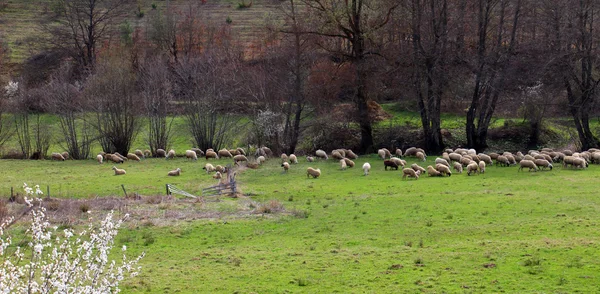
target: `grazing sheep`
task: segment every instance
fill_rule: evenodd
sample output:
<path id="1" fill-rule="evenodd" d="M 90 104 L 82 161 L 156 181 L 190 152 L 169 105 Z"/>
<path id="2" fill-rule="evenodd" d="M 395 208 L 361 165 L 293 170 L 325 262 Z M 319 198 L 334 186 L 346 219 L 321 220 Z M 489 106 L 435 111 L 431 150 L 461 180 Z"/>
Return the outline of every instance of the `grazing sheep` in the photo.
<path id="1" fill-rule="evenodd" d="M 58 153 L 52 153 L 51 156 L 52 159 L 55 160 L 65 161 L 65 159 L 62 154 Z"/>
<path id="2" fill-rule="evenodd" d="M 401 157 L 403 156 L 403 153 L 401 149 L 400 148 L 396 148 L 395 153 L 396 156 Z"/>
<path id="3" fill-rule="evenodd" d="M 175 151 L 172 149 L 170 150 L 169 151 L 166 156 L 165 159 L 174 159 L 176 155 Z"/>
<path id="4" fill-rule="evenodd" d="M 123 160 L 123 161 L 127 161 L 128 160 L 127 157 L 124 156 L 117 152 L 116 151 L 113 155 L 113 156 L 117 156 Z"/>
<path id="5" fill-rule="evenodd" d="M 553 165 L 548 161 L 545 159 L 535 159 L 534 162 L 538 167 L 543 169 L 548 168 L 551 170 L 553 169 Z"/>
<path id="6" fill-rule="evenodd" d="M 535 159 L 534 157 L 528 154 L 526 156 L 525 154 L 521 160 L 527 160 L 534 161 Z"/>
<path id="7" fill-rule="evenodd" d="M 325 151 L 318 149 L 315 153 L 316 157 L 327 160 L 328 158 L 328 156 Z"/>
<path id="8" fill-rule="evenodd" d="M 447 160 L 445 161 L 449 163 L 450 162 L 451 162 L 449 155 L 449 153 L 445 152 L 442 155 L 442 159 Z"/>
<path id="9" fill-rule="evenodd" d="M 426 156 L 425 154 L 421 152 L 417 152 L 416 155 L 417 158 L 422 161 L 426 161 Z"/>
<path id="10" fill-rule="evenodd" d="M 351 160 L 347 158 L 342 159 L 344 160 L 346 164 L 349 168 L 353 168 L 355 165 L 354 161 Z"/>
<path id="11" fill-rule="evenodd" d="M 426 173 L 426 172 L 425 168 L 424 168 L 420 166 L 415 163 L 411 165 L 411 168 L 416 171 L 419 171 L 419 173 Z"/>
<path id="12" fill-rule="evenodd" d="M 442 173 L 441 173 L 434 168 L 430 165 L 427 168 L 427 172 L 430 177 L 437 176 L 442 176 Z"/>
<path id="13" fill-rule="evenodd" d="M 168 176 L 179 176 L 181 172 L 181 170 L 182 169 L 178 168 L 177 169 L 169 171 L 168 174 Z"/>
<path id="14" fill-rule="evenodd" d="M 315 158 L 311 156 L 307 156 L 306 158 L 307 162 L 314 162 Z"/>
<path id="15" fill-rule="evenodd" d="M 100 154 L 99 153 L 96 157 L 96 159 L 100 165 L 101 164 L 103 163 L 103 156 Z"/>
<path id="16" fill-rule="evenodd" d="M 347 157 L 346 156 L 346 151 L 343 149 L 336 149 L 332 151 L 332 156 L 333 154 L 333 152 L 338 152 L 341 156 L 343 158 Z M 341 159 L 340 157 L 339 159 Z"/>
<path id="17" fill-rule="evenodd" d="M 582 158 L 574 158 L 572 163 L 573 167 L 585 169 L 587 166 L 588 168 L 588 164 L 586 160 Z"/>
<path id="18" fill-rule="evenodd" d="M 573 155 L 573 151 L 567 149 L 565 150 L 564 150 L 561 152 L 567 156 L 571 156 Z"/>
<path id="19" fill-rule="evenodd" d="M 222 173 L 218 171 L 212 176 L 213 178 L 214 179 L 222 179 Z"/>
<path id="20" fill-rule="evenodd" d="M 473 160 L 466 156 L 461 158 L 460 163 L 465 167 L 473 161 Z"/>
<path id="21" fill-rule="evenodd" d="M 385 150 L 381 149 L 379 149 L 377 153 L 379 157 L 383 160 L 385 160 L 386 156 Z"/>
<path id="22" fill-rule="evenodd" d="M 402 178 L 403 180 L 407 178 L 405 177 L 411 177 L 416 179 L 414 180 L 418 180 L 419 176 L 421 172 L 419 171 L 415 171 L 414 169 L 410 168 L 404 168 L 403 170 L 403 174 Z"/>
<path id="23" fill-rule="evenodd" d="M 246 156 L 247 155 L 245 150 L 243 148 L 239 147 L 235 150 L 237 150 L 238 154 Z"/>
<path id="24" fill-rule="evenodd" d="M 471 163 L 467 165 L 467 174 L 469 177 L 471 173 L 478 173 L 478 167 L 479 167 L 477 163 L 473 161 Z"/>
<path id="25" fill-rule="evenodd" d="M 307 177 L 311 177 L 311 176 L 316 179 L 317 178 L 321 175 L 321 173 L 320 169 L 315 169 L 311 167 L 308 167 L 307 170 Z"/>
<path id="26" fill-rule="evenodd" d="M 137 158 L 145 158 L 145 156 L 143 152 L 141 150 L 137 149 L 134 152 L 135 155 L 139 157 Z"/>
<path id="27" fill-rule="evenodd" d="M 242 161 L 247 162 L 248 160 L 246 156 L 240 154 L 233 156 L 234 163 L 237 163 Z"/>
<path id="28" fill-rule="evenodd" d="M 487 166 L 488 165 L 492 165 L 493 163 L 492 158 L 489 156 L 483 153 L 479 153 L 478 156 L 480 160 L 485 162 Z"/>
<path id="29" fill-rule="evenodd" d="M 382 150 L 384 150 L 386 158 L 390 158 L 391 156 L 391 152 L 386 148 L 382 148 Z"/>
<path id="30" fill-rule="evenodd" d="M 132 153 L 128 153 L 127 155 L 127 159 L 136 161 L 140 161 L 140 159 L 136 154 Z"/>
<path id="31" fill-rule="evenodd" d="M 508 153 L 510 154 L 506 154 L 505 156 L 507 159 L 510 165 L 516 165 L 517 163 L 515 158 L 512 154 Z"/>
<path id="32" fill-rule="evenodd" d="M 293 154 L 290 154 L 289 157 L 289 161 L 293 164 L 298 164 L 297 156 Z"/>
<path id="33" fill-rule="evenodd" d="M 346 161 L 344 159 L 340 159 L 342 160 L 339 160 L 340 164 L 340 169 L 342 170 L 346 170 L 347 166 Z"/>
<path id="34" fill-rule="evenodd" d="M 600 152 L 593 152 L 592 154 L 591 152 L 591 156 L 590 159 L 591 163 L 600 163 Z"/>
<path id="35" fill-rule="evenodd" d="M 479 171 L 481 174 L 485 173 L 486 163 L 483 161 L 479 161 L 478 165 L 479 167 Z"/>
<path id="36" fill-rule="evenodd" d="M 220 165 L 216 165 L 215 168 L 215 170 L 221 172 L 221 173 L 225 173 L 226 169 L 226 168 Z"/>
<path id="37" fill-rule="evenodd" d="M 460 162 L 461 162 L 462 156 L 461 154 L 457 153 L 451 153 L 448 155 L 451 161 Z"/>
<path id="38" fill-rule="evenodd" d="M 257 163 L 253 162 L 247 162 L 246 166 L 251 169 L 258 169 L 258 167 L 261 166 Z"/>
<path id="39" fill-rule="evenodd" d="M 365 162 L 362 167 L 362 168 L 364 172 L 364 176 L 367 176 L 369 174 L 371 167 L 371 165 L 367 162 Z"/>
<path id="40" fill-rule="evenodd" d="M 143 153 L 145 158 L 150 157 L 152 156 L 150 155 L 152 155 L 150 150 L 146 149 Z"/>
<path id="41" fill-rule="evenodd" d="M 489 154 L 488 154 L 492 160 L 497 160 L 497 157 L 500 156 L 498 153 L 491 153 Z"/>
<path id="42" fill-rule="evenodd" d="M 346 156 L 350 159 L 354 160 L 358 158 L 358 154 L 357 156 L 352 150 L 348 149 L 347 151 L 346 149 Z"/>
<path id="43" fill-rule="evenodd" d="M 408 148 L 404 153 L 405 158 L 407 156 L 415 156 L 418 151 L 416 147 L 412 147 Z"/>
<path id="44" fill-rule="evenodd" d="M 187 159 L 197 160 L 198 158 L 197 157 L 197 153 L 195 151 L 191 150 L 186 150 L 185 153 L 186 159 Z"/>
<path id="45" fill-rule="evenodd" d="M 470 155 L 474 155 L 476 154 L 476 150 L 474 149 L 469 149 L 468 151 L 467 149 L 467 154 Z"/>
<path id="46" fill-rule="evenodd" d="M 112 168 L 114 171 L 115 175 L 125 175 L 126 173 L 127 172 L 123 169 L 120 169 L 115 166 L 112 167 Z"/>
<path id="47" fill-rule="evenodd" d="M 166 157 L 166 153 L 164 149 L 157 149 L 156 152 L 155 157 L 164 158 Z"/>
<path id="48" fill-rule="evenodd" d="M 207 150 L 205 154 L 206 161 L 207 160 L 210 158 L 219 159 L 219 156 L 213 151 Z"/>
<path id="49" fill-rule="evenodd" d="M 284 153 L 280 155 L 282 156 L 281 157 L 282 163 L 285 162 L 289 161 L 288 160 L 288 156 Z"/>
<path id="50" fill-rule="evenodd" d="M 266 158 L 264 156 L 260 156 L 257 158 L 257 162 L 259 165 L 264 163 L 265 161 L 266 163 Z"/>
<path id="51" fill-rule="evenodd" d="M 440 163 L 436 164 L 435 169 L 443 175 L 446 175 L 450 177 L 452 174 L 451 170 L 450 170 L 449 166 L 443 165 L 445 164 L 438 164 Z"/>
<path id="52" fill-rule="evenodd" d="M 505 166 L 509 166 L 510 164 L 510 163 L 507 157 L 503 155 L 498 155 L 496 159 L 496 165 Z"/>
<path id="53" fill-rule="evenodd" d="M 216 170 L 214 166 L 212 164 L 208 163 L 202 168 L 205 170 L 206 170 L 207 174 Z"/>
<path id="54" fill-rule="evenodd" d="M 191 148 L 190 150 L 194 151 L 196 153 L 197 157 L 203 157 L 205 155 L 203 151 L 201 149 L 197 148 Z"/>
<path id="55" fill-rule="evenodd" d="M 273 156 L 273 152 L 272 151 L 269 147 L 263 146 L 262 149 L 264 153 L 265 153 L 267 157 L 271 157 Z"/>
<path id="56" fill-rule="evenodd" d="M 448 167 L 450 167 L 449 162 L 442 158 L 436 158 L 435 161 L 436 164 L 442 164 Z"/>
<path id="57" fill-rule="evenodd" d="M 463 169 L 463 168 L 462 164 L 458 162 L 454 162 L 453 164 L 453 168 L 459 173 L 462 173 Z"/>
<path id="58" fill-rule="evenodd" d="M 125 161 L 122 158 L 116 155 L 112 154 L 106 154 L 106 159 L 109 160 L 110 160 L 116 163 L 122 163 Z"/>
<path id="59" fill-rule="evenodd" d="M 527 167 L 529 170 L 530 172 L 532 169 L 537 172 L 538 168 L 536 164 L 532 161 L 523 159 L 519 164 L 520 166 L 518 170 L 519 171 L 523 170 L 523 168 Z"/>
<path id="60" fill-rule="evenodd" d="M 344 157 L 339 151 L 335 150 L 333 152 L 332 150 L 331 157 L 334 158 L 336 160 L 342 160 Z"/>
<path id="61" fill-rule="evenodd" d="M 394 162 L 400 167 L 401 165 L 403 168 L 406 164 L 406 162 L 405 161 L 401 159 L 396 157 L 393 157 L 389 159 Z"/>
<path id="62" fill-rule="evenodd" d="M 61 154 L 64 158 L 66 160 L 70 159 L 69 158 L 69 153 L 65 151 L 66 152 L 62 152 Z"/>
<path id="63" fill-rule="evenodd" d="M 389 167 L 392 169 L 398 170 L 399 167 L 397 163 L 391 160 L 384 160 L 384 168 L 386 171 L 388 166 Z"/>
<path id="64" fill-rule="evenodd" d="M 290 166 L 288 162 L 283 162 L 281 166 L 283 167 L 285 173 L 286 172 L 289 170 Z"/>
<path id="65" fill-rule="evenodd" d="M 230 150 L 224 149 L 222 149 L 218 151 L 218 156 L 221 158 L 225 157 L 230 158 L 234 157 L 233 156 L 229 151 Z"/>
<path id="66" fill-rule="evenodd" d="M 237 149 L 230 149 L 227 151 L 231 152 L 229 153 L 233 155 L 231 156 L 239 155 L 239 151 L 238 153 Z"/>

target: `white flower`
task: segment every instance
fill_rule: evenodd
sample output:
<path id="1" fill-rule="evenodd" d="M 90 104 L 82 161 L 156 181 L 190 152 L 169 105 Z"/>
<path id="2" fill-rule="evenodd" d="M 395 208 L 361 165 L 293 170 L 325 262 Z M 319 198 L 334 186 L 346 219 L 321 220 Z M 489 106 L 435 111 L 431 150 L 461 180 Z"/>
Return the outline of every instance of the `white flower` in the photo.
<path id="1" fill-rule="evenodd" d="M 36 244 L 34 247 L 34 252 L 39 255 L 39 253 L 40 255 L 43 249 L 43 245 L 39 244 Z"/>

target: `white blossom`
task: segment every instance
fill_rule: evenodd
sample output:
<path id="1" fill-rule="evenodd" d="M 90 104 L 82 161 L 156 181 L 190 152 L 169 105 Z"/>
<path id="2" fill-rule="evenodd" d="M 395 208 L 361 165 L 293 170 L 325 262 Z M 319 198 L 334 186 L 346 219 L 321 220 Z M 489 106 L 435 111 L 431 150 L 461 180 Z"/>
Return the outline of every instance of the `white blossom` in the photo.
<path id="1" fill-rule="evenodd" d="M 32 189 L 24 183 L 24 188 L 28 205 L 32 208 L 30 214 L 32 223 L 26 233 L 30 237 L 29 246 L 32 254 L 28 254 L 17 246 L 13 251 L 7 250 L 12 243 L 10 236 L 6 235 L 7 230 L 13 219 L 6 220 L 0 224 L 0 262 L 0 293 L 115 293 L 120 291 L 119 284 L 127 275 L 136 276 L 141 268 L 137 264 L 144 254 L 132 260 L 128 260 L 124 253 L 121 263 L 108 259 L 118 231 L 125 218 L 120 220 L 113 220 L 112 210 L 97 228 L 90 222 L 88 229 L 76 234 L 70 229 L 63 230 L 64 238 L 56 235 L 53 239 L 52 232 L 56 232 L 56 228 L 50 226 L 45 217 L 45 209 L 36 203 L 40 203 L 40 199 L 35 196 L 44 195 L 37 185 Z M 30 200 L 27 196 L 36 198 Z M 126 245 L 121 250 L 126 251 Z"/>

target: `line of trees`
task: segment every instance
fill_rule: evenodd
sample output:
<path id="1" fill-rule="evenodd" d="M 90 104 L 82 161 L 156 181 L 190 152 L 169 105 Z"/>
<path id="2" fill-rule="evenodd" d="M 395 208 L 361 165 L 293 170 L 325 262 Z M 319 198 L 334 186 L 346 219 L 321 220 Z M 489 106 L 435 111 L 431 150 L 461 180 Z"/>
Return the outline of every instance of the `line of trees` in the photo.
<path id="1" fill-rule="evenodd" d="M 465 146 L 481 150 L 488 148 L 488 130 L 498 109 L 521 109 L 531 128 L 531 143 L 536 144 L 548 104 L 562 103 L 572 116 L 581 148 L 599 147 L 600 142 L 590 127 L 590 119 L 595 113 L 597 87 L 600 82 L 597 24 L 594 17 L 600 10 L 600 3 L 592 0 L 455 0 L 281 0 L 279 12 L 264 19 L 261 38 L 250 43 L 241 40 L 227 23 L 207 22 L 203 3 L 165 8 L 149 15 L 143 25 L 127 31 L 118 21 L 131 9 L 129 1 L 120 0 L 62 0 L 57 2 L 56 11 L 41 22 L 41 29 L 50 37 L 47 49 L 62 53 L 61 64 L 53 66 L 43 63 L 44 70 L 34 67 L 29 71 L 48 72 L 43 79 L 25 79 L 10 101 L 21 101 L 10 128 L 17 134 L 25 155 L 46 151 L 43 126 L 35 116 L 41 111 L 55 112 L 60 118 L 65 145 L 74 157 L 87 158 L 91 141 L 99 140 L 105 151 L 126 153 L 138 132 L 145 129 L 150 150 L 169 147 L 172 129 L 171 113 L 182 114 L 194 144 L 201 148 L 218 148 L 229 143 L 231 135 L 244 125 L 251 128 L 246 143 L 271 146 L 276 151 L 292 153 L 299 149 L 327 148 L 327 138 L 354 143 L 359 152 L 368 152 L 377 148 L 374 136 L 374 101 L 411 101 L 422 118 L 422 147 L 435 154 L 445 148 L 441 125 L 441 112 L 450 104 L 464 114 Z M 243 115 L 252 117 L 249 122 L 239 119 Z M 9 121 L 0 124 L 4 131 Z"/>

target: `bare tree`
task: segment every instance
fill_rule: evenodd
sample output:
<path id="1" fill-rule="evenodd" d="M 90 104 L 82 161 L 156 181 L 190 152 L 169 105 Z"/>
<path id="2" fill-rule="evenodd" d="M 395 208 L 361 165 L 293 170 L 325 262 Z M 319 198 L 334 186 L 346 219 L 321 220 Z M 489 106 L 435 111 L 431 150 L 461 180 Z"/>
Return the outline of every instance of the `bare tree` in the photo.
<path id="1" fill-rule="evenodd" d="M 50 145 L 51 137 L 51 133 L 50 126 L 42 119 L 43 113 L 38 110 L 34 110 L 31 108 L 42 108 L 39 104 L 43 103 L 45 94 L 41 88 L 33 88 L 29 89 L 21 86 L 18 91 L 13 109 L 14 113 L 13 115 L 14 119 L 15 133 L 22 153 L 24 158 L 41 159 L 46 156 Z"/>
<path id="2" fill-rule="evenodd" d="M 467 113 L 466 124 L 467 146 L 480 150 L 487 148 L 487 133 L 494 112 L 500 96 L 504 88 L 509 67 L 515 52 L 517 30 L 521 11 L 521 0 L 477 0 L 478 12 L 478 35 L 475 68 L 474 66 L 475 80 L 471 103 Z M 496 26 L 497 32 L 494 40 L 490 40 L 493 11 L 497 4 L 500 4 L 498 11 L 499 16 Z M 507 10 L 513 7 L 513 16 L 509 39 L 505 41 L 506 17 Z M 511 1 L 513 5 L 508 5 Z"/>
<path id="3" fill-rule="evenodd" d="M 379 54 L 376 49 L 374 36 L 376 32 L 387 24 L 393 11 L 397 6 L 386 1 L 352 0 L 302 0 L 303 4 L 309 9 L 317 25 L 317 29 L 305 31 L 307 33 L 314 34 L 334 41 L 319 44 L 325 49 L 335 54 L 337 58 L 350 62 L 355 71 L 353 100 L 358 113 L 358 121 L 361 135 L 360 152 L 365 152 L 373 147 L 373 139 L 372 124 L 369 114 L 368 102 L 370 98 L 367 87 L 370 75 L 370 70 L 368 58 Z"/>
<path id="4" fill-rule="evenodd" d="M 446 0 L 412 0 L 412 29 L 414 81 L 413 85 L 418 101 L 426 148 L 429 152 L 438 153 L 444 148 L 441 132 L 441 101 L 446 86 L 448 70 L 446 66 L 448 51 L 448 6 Z"/>
<path id="5" fill-rule="evenodd" d="M 169 110 L 169 104 L 173 99 L 173 89 L 169 70 L 166 63 L 159 58 L 152 58 L 142 63 L 138 73 L 141 90 L 141 96 L 146 112 L 146 118 L 148 122 L 147 129 L 147 139 L 152 155 L 158 149 L 167 149 L 169 145 L 171 137 L 172 124 L 174 117 L 168 118 Z"/>
<path id="6" fill-rule="evenodd" d="M 129 68 L 127 63 L 120 58 L 110 58 L 97 66 L 97 72 L 90 77 L 86 85 L 84 94 L 93 111 L 95 118 L 91 123 L 98 133 L 98 139 L 102 147 L 103 151 L 110 153 L 118 152 L 125 155 L 129 152 L 132 143 L 139 130 L 140 121 L 139 114 L 140 109 L 135 81 L 135 75 Z"/>
<path id="7" fill-rule="evenodd" d="M 81 91 L 79 82 L 71 83 L 72 67 L 65 63 L 53 76 L 49 84 L 46 88 L 46 92 L 49 97 L 50 110 L 59 117 L 61 132 L 64 140 L 65 148 L 73 159 L 85 159 L 89 157 L 93 137 L 89 123 L 86 118 L 86 110 Z"/>
<path id="8" fill-rule="evenodd" d="M 108 40 L 113 34 L 117 33 L 116 26 L 116 22 L 126 15 L 129 4 L 132 2 L 128 0 L 57 0 L 54 4 L 55 15 L 51 15 L 51 19 L 45 19 L 42 23 L 42 30 L 48 33 L 48 42 L 55 47 L 65 50 L 84 68 L 93 68 L 96 62 L 98 49 L 99 45 Z"/>

